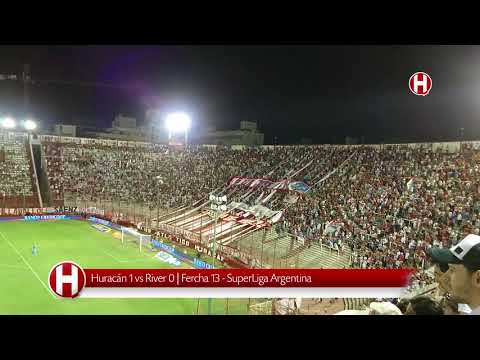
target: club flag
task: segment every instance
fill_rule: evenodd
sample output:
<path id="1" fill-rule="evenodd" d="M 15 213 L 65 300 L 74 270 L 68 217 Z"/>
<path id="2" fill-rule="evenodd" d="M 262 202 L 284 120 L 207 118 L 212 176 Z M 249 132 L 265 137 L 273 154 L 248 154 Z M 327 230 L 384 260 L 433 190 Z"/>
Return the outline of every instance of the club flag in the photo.
<path id="1" fill-rule="evenodd" d="M 415 185 L 414 178 L 411 178 L 407 183 L 407 187 L 408 191 L 413 192 L 415 191 Z"/>
<path id="2" fill-rule="evenodd" d="M 277 222 L 282 218 L 283 214 L 283 213 L 284 212 L 280 211 L 270 219 L 270 221 L 272 224 Z"/>
<path id="3" fill-rule="evenodd" d="M 341 226 L 341 222 L 334 220 L 335 221 L 331 221 L 326 224 L 324 232 L 324 235 L 333 233 L 337 231 Z"/>

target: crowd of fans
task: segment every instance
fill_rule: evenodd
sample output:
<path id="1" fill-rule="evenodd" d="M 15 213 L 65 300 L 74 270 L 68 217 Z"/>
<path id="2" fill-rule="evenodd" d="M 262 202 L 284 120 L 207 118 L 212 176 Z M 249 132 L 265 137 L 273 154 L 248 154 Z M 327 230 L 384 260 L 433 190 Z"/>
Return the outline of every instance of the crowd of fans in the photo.
<path id="1" fill-rule="evenodd" d="M 64 199 L 68 196 L 90 201 L 106 200 L 143 203 L 155 208 L 170 209 L 184 206 L 192 207 L 206 202 L 210 192 L 227 195 L 229 201 L 242 202 L 250 206 L 261 204 L 275 211 L 282 211 L 282 217 L 275 225 L 278 232 L 287 232 L 302 240 L 303 247 L 318 242 L 340 251 L 350 249 L 353 268 L 393 268 L 412 267 L 425 269 L 430 265 L 427 254 L 431 247 L 448 248 L 456 244 L 468 234 L 480 234 L 480 151 L 464 144 L 460 151 L 449 152 L 444 149 L 433 151 L 431 146 L 413 148 L 407 145 L 363 146 L 281 146 L 234 150 L 224 147 L 203 147 L 191 146 L 181 151 L 173 151 L 166 146 L 153 144 L 140 147 L 128 147 L 105 144 L 87 145 L 43 142 L 50 188 L 54 200 Z M 28 158 L 23 140 L 0 134 L 0 196 L 32 196 L 32 182 L 30 178 Z M 228 186 L 228 180 L 236 176 L 267 179 L 273 182 L 285 180 L 303 182 L 311 188 L 307 192 L 252 188 L 242 185 Z M 421 288 L 435 280 L 429 272 L 418 272 L 412 284 L 412 289 Z M 426 302 L 412 303 L 409 312 L 418 311 Z M 442 298 L 444 308 L 456 306 L 454 300 Z"/>
<path id="2" fill-rule="evenodd" d="M 406 146 L 360 147 L 314 146 L 297 147 L 293 146 L 238 150 L 223 148 L 190 147 L 180 152 L 173 152 L 164 146 L 130 148 L 117 146 L 44 143 L 50 185 L 54 198 L 63 198 L 67 193 L 86 200 L 102 199 L 143 202 L 155 207 L 170 208 L 195 205 L 207 200 L 208 194 L 215 190 L 228 196 L 229 201 L 241 201 L 250 205 L 261 204 L 284 213 L 277 227 L 303 239 L 308 243 L 319 242 L 339 250 L 350 248 L 352 252 L 353 266 L 363 268 L 398 268 L 408 266 L 424 268 L 426 264 L 426 250 L 432 246 L 449 247 L 468 233 L 480 233 L 480 199 L 478 178 L 480 167 L 475 149 L 463 148 L 461 152 L 432 151 L 431 147 L 413 148 Z M 227 187 L 228 180 L 234 176 L 255 177 L 278 181 L 285 179 L 304 182 L 312 188 L 306 193 L 279 191 L 264 188 L 252 189 L 240 186 Z M 416 280 L 421 284 L 429 282 L 428 278 L 422 275 Z"/>
<path id="3" fill-rule="evenodd" d="M 151 202 L 164 207 L 178 207 L 184 205 L 191 205 L 208 197 L 209 192 L 224 189 L 229 179 L 235 176 L 252 177 L 262 177 L 273 181 L 282 180 L 310 157 L 315 156 L 318 160 L 309 167 L 318 169 L 320 175 L 336 164 L 333 160 L 323 160 L 332 151 L 323 146 L 311 151 L 296 147 L 280 147 L 273 149 L 249 149 L 238 151 L 220 147 L 213 149 L 201 147 L 190 147 L 181 152 L 171 152 L 167 147 L 159 145 L 139 148 L 112 146 L 98 146 L 71 144 L 45 143 L 44 148 L 47 161 L 47 169 L 50 185 L 54 198 L 63 199 L 66 194 L 73 194 L 82 199 L 92 200 L 100 198 L 130 201 Z"/>
<path id="4" fill-rule="evenodd" d="M 33 195 L 32 188 L 33 184 L 29 171 L 29 162 L 25 144 L 23 138 L 17 138 L 6 132 L 0 132 L 0 202 L 3 197 L 18 197 L 23 196 L 28 197 Z"/>
<path id="5" fill-rule="evenodd" d="M 456 153 L 433 152 L 429 149 L 415 149 L 395 146 L 381 149 L 363 148 L 357 149 L 351 159 L 335 174 L 313 189 L 312 193 L 292 208 L 288 208 L 283 222 L 294 234 L 340 249 L 348 245 L 353 250 L 353 266 L 363 268 L 397 268 L 407 266 L 422 267 L 426 265 L 426 249 L 432 246 L 448 247 L 455 244 L 467 233 L 478 234 L 480 226 L 480 202 L 478 176 L 480 171 L 476 151 L 469 149 Z"/>

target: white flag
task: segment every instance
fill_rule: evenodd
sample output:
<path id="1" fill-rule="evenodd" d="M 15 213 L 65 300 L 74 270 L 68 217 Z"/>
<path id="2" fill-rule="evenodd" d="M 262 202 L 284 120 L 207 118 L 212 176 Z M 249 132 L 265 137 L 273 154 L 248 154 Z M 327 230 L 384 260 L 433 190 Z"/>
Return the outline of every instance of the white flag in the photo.
<path id="1" fill-rule="evenodd" d="M 407 183 L 407 187 L 408 191 L 412 192 L 416 189 L 415 188 L 414 178 L 411 178 Z"/>

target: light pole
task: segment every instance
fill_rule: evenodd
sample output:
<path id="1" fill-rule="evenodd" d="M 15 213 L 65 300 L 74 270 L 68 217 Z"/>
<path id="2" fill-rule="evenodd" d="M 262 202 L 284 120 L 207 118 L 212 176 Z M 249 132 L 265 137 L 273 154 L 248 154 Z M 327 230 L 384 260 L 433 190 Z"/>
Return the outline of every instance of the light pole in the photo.
<path id="1" fill-rule="evenodd" d="M 226 195 L 222 196 L 216 196 L 211 193 L 209 199 L 211 203 L 210 208 L 214 213 L 214 229 L 212 249 L 213 261 L 213 266 L 215 269 L 216 247 L 216 230 L 218 218 L 219 214 L 227 210 L 226 202 L 227 204 L 227 199 Z M 212 298 L 209 298 L 208 303 L 208 314 L 211 315 L 212 313 Z"/>

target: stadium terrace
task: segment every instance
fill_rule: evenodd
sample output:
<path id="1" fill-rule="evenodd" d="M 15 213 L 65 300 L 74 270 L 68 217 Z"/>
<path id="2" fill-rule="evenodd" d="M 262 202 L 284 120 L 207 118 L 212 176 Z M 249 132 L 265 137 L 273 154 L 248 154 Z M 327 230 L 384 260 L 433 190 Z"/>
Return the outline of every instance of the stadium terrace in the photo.
<path id="1" fill-rule="evenodd" d="M 35 145 L 27 134 L 0 132 L 0 211 L 3 216 L 38 214 L 43 216 L 47 209 L 67 208 L 98 217 L 115 224 L 129 224 L 157 239 L 164 237 L 175 244 L 193 249 L 198 257 L 211 255 L 215 246 L 218 266 L 280 268 L 397 268 L 412 267 L 420 270 L 413 281 L 412 288 L 419 291 L 433 284 L 432 278 L 425 272 L 430 266 L 426 254 L 431 246 L 449 247 L 469 233 L 480 234 L 480 142 L 462 142 L 391 145 L 338 145 L 238 147 L 234 149 L 222 146 L 189 146 L 182 150 L 172 150 L 167 145 L 39 135 Z M 226 198 L 226 210 L 219 213 L 217 221 L 211 207 L 210 194 Z M 296 184 L 291 189 L 268 186 L 253 186 L 261 180 L 273 184 Z M 45 163 L 43 169 L 37 169 L 35 163 Z M 40 147 L 40 151 L 32 151 L 33 146 Z"/>

